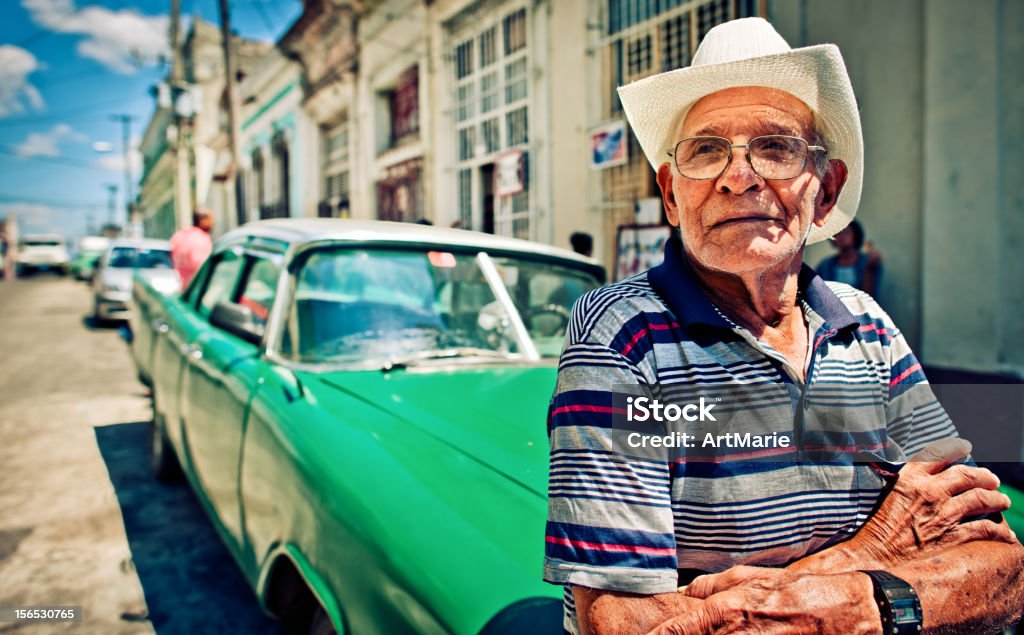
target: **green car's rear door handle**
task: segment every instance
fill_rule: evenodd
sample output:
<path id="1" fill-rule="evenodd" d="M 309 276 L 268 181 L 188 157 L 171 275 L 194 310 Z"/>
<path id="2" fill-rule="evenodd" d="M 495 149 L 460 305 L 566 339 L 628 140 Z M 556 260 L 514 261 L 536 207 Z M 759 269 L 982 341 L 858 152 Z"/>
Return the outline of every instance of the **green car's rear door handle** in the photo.
<path id="1" fill-rule="evenodd" d="M 203 356 L 202 350 L 199 346 L 192 344 L 184 344 L 180 349 L 183 355 L 193 360 L 200 360 Z"/>

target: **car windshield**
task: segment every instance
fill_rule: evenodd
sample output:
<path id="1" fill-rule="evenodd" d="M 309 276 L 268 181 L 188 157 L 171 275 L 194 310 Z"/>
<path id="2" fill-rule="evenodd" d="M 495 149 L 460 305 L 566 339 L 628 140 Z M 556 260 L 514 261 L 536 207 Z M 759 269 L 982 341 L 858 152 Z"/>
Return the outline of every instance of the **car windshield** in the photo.
<path id="1" fill-rule="evenodd" d="M 162 249 L 149 249 L 134 247 L 114 247 L 111 252 L 108 263 L 108 267 L 119 268 L 136 268 L 145 269 L 172 268 L 170 251 Z"/>
<path id="2" fill-rule="evenodd" d="M 336 248 L 313 251 L 296 271 L 294 299 L 281 340 L 281 354 L 306 363 L 410 363 L 435 358 L 468 357 L 517 359 L 524 353 L 514 331 L 516 321 L 505 307 L 514 306 L 534 346 L 543 357 L 558 356 L 573 303 L 582 294 L 600 284 L 590 271 L 557 261 L 540 261 L 504 256 L 491 259 L 504 288 L 499 299 L 480 259 L 472 252 Z"/>

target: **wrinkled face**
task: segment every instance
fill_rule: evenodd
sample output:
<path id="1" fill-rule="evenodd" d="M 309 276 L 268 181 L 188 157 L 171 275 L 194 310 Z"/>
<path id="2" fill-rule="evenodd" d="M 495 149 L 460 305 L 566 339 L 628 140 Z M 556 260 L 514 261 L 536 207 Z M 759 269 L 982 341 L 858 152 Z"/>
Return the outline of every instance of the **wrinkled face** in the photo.
<path id="1" fill-rule="evenodd" d="M 657 173 L 669 222 L 680 228 L 684 246 L 691 260 L 706 269 L 737 274 L 766 270 L 791 263 L 802 254 L 804 243 L 812 225 L 823 225 L 846 178 L 846 170 L 841 161 L 831 161 L 825 175 L 818 176 L 811 153 L 803 170 L 794 178 L 782 181 L 763 179 L 753 171 L 745 148 L 734 148 L 731 162 L 721 175 L 714 179 L 694 180 L 681 176 L 672 163 L 664 163 Z M 814 117 L 804 103 L 788 93 L 763 87 L 739 87 L 716 92 L 700 100 L 690 109 L 674 141 L 693 136 L 720 136 L 740 145 L 760 135 L 780 134 L 800 137 L 814 144 Z"/>

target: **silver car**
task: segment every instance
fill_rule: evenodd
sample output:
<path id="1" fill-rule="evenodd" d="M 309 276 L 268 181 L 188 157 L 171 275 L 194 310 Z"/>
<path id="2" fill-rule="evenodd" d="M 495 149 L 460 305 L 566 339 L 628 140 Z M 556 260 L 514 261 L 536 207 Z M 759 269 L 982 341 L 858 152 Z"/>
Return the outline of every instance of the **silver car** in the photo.
<path id="1" fill-rule="evenodd" d="M 113 241 L 100 261 L 93 282 L 94 299 L 93 318 L 97 321 L 129 319 L 131 309 L 131 293 L 133 276 L 137 272 L 148 281 L 159 292 L 168 295 L 176 293 L 181 289 L 180 279 L 172 264 L 169 241 L 142 239 L 118 239 Z"/>

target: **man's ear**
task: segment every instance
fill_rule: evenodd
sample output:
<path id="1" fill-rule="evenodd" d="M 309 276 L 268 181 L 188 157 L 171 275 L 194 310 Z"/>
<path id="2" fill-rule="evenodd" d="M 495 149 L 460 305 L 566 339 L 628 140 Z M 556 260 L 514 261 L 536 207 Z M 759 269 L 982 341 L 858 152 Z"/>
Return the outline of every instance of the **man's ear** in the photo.
<path id="1" fill-rule="evenodd" d="M 848 169 L 844 162 L 838 159 L 831 159 L 824 174 L 821 178 L 821 186 L 815 212 L 814 224 L 820 227 L 824 225 L 831 211 L 836 204 L 848 177 Z"/>
<path id="2" fill-rule="evenodd" d="M 659 168 L 657 174 L 657 180 L 661 193 L 667 219 L 670 225 L 675 226 L 679 226 L 679 214 L 672 187 L 673 180 L 671 170 L 671 163 L 665 162 Z"/>

